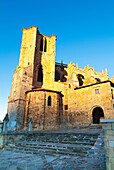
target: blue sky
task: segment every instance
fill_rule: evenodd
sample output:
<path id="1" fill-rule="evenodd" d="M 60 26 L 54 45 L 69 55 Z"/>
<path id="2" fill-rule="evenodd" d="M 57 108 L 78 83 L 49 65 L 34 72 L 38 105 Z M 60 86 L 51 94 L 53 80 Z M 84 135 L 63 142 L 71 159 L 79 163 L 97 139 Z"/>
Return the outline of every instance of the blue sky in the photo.
<path id="1" fill-rule="evenodd" d="M 47 35 L 55 34 L 57 37 L 57 46 L 56 61 L 60 62 L 62 60 L 66 63 L 71 61 L 77 64 L 82 68 L 89 63 L 96 71 L 103 71 L 106 67 L 111 78 L 114 74 L 114 42 L 114 0 L 41 0 L 0 0 L 0 64 L 1 62 L 0 71 L 0 120 L 2 120 L 7 112 L 7 107 L 8 97 L 10 93 L 13 72 L 18 64 L 22 34 L 22 28 L 25 28 L 33 26 L 38 26 L 40 32 Z"/>

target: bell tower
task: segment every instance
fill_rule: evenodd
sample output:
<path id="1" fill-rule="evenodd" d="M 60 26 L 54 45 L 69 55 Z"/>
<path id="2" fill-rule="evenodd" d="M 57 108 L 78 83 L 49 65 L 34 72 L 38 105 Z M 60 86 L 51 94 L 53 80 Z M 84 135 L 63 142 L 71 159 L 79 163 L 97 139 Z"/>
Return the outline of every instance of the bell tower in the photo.
<path id="1" fill-rule="evenodd" d="M 56 36 L 54 35 L 50 36 L 46 36 L 42 34 L 39 34 L 37 35 L 35 56 L 34 65 L 34 71 L 33 84 L 34 88 L 36 87 L 49 88 L 53 89 L 54 83 L 55 68 L 55 64 L 56 42 Z"/>
<path id="2" fill-rule="evenodd" d="M 38 31 L 37 27 L 32 26 L 31 28 L 23 29 L 23 33 L 21 46 L 20 53 L 19 64 L 14 72 L 13 78 L 12 81 L 12 85 L 10 95 L 8 99 L 8 109 L 7 109 L 10 122 L 10 127 L 14 129 L 19 128 L 23 126 L 24 113 L 25 111 L 26 91 L 32 90 L 34 88 L 47 88 L 52 89 L 54 85 L 55 65 L 55 50 L 56 36 L 52 35 L 53 36 L 46 36 L 42 34 Z"/>

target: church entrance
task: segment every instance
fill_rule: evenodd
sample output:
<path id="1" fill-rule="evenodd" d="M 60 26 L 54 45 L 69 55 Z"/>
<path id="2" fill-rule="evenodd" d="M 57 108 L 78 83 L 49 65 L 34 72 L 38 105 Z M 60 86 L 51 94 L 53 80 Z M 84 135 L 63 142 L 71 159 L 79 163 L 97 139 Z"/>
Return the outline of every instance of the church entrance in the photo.
<path id="1" fill-rule="evenodd" d="M 104 117 L 104 113 L 102 108 L 101 107 L 97 107 L 93 109 L 92 116 L 93 120 L 93 124 L 99 124 L 100 122 L 100 118 L 103 117 Z"/>

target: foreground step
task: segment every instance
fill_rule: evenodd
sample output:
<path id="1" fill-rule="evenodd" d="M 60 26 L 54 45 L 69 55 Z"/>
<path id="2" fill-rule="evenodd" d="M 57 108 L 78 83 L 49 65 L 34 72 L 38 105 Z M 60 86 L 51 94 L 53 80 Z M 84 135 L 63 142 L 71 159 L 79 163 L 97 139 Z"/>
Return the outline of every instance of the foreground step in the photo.
<path id="1" fill-rule="evenodd" d="M 15 144 L 10 144 L 7 146 L 6 147 L 7 150 L 18 152 L 30 153 L 35 154 L 43 154 L 47 155 L 62 154 L 72 155 L 79 156 L 85 156 L 83 155 L 87 154 L 88 150 L 92 149 L 91 148 L 91 146 L 83 146 L 83 147 L 80 145 L 76 145 L 70 144 L 72 145 L 66 144 L 62 144 L 46 143 L 40 143 L 42 142 L 35 144 L 30 144 L 20 143 L 13 145 Z"/>

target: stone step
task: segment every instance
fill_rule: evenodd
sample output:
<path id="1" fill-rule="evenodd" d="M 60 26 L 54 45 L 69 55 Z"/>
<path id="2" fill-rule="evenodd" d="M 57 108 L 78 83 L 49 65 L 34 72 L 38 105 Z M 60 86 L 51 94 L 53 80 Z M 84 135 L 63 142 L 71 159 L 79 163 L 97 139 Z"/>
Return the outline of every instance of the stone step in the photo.
<path id="1" fill-rule="evenodd" d="M 97 138 L 97 136 L 91 136 L 89 137 L 85 136 L 82 138 L 75 136 L 74 135 L 71 139 L 70 135 L 69 137 L 63 137 L 65 136 L 61 137 L 59 136 L 51 137 L 54 135 L 50 136 L 48 134 L 48 138 L 47 139 L 47 135 L 42 137 L 43 136 L 39 137 L 41 136 L 35 136 L 31 135 L 33 136 L 25 136 L 27 137 L 21 140 L 21 141 L 25 142 L 27 141 L 36 142 L 40 142 L 38 141 L 43 142 L 50 142 L 59 143 L 63 143 L 78 144 L 82 144 L 86 145 L 84 144 L 88 145 L 86 144 L 92 145 L 94 144 Z"/>
<path id="2" fill-rule="evenodd" d="M 30 140 L 22 140 L 24 141 L 20 140 L 22 141 L 17 141 L 18 144 L 19 142 L 22 143 L 33 143 L 44 142 L 55 143 L 68 144 L 75 144 L 88 145 L 93 145 L 96 141 L 97 137 L 96 139 L 92 139 L 91 141 L 91 139 L 86 141 L 87 140 L 77 140 L 71 141 L 70 139 L 68 140 L 57 141 L 49 140 L 44 140 L 46 141 L 42 140 L 36 140 L 38 139 Z"/>
<path id="3" fill-rule="evenodd" d="M 39 154 L 39 153 L 48 154 L 52 154 L 50 155 L 56 154 L 60 154 L 75 155 L 81 156 L 87 154 L 88 150 L 92 149 L 91 148 L 91 146 L 87 146 L 83 147 L 79 145 L 67 145 L 69 144 L 63 145 L 59 144 L 57 145 L 56 143 L 56 145 L 52 143 L 48 144 L 50 143 L 45 144 L 47 143 L 41 143 L 37 144 L 37 146 L 32 145 L 34 146 L 23 144 L 21 142 L 21 146 L 20 144 L 16 145 L 18 144 L 14 145 L 10 144 L 8 146 L 7 145 L 5 149 L 14 151 L 18 152 L 22 151 L 21 152 L 29 153 L 27 152 Z"/>
<path id="4" fill-rule="evenodd" d="M 44 147 L 42 146 L 46 147 L 44 146 L 49 147 L 55 147 L 53 148 L 61 147 L 66 148 L 70 147 L 74 147 L 75 148 L 76 147 L 80 147 L 78 146 L 86 148 L 91 148 L 91 145 L 81 145 L 77 144 L 79 145 L 75 144 L 70 144 L 66 143 L 68 144 L 56 143 L 41 142 L 34 143 L 28 142 L 27 143 L 19 142 L 17 143 L 15 143 L 14 146 L 24 146 L 33 147 L 37 147 L 41 146 Z"/>

